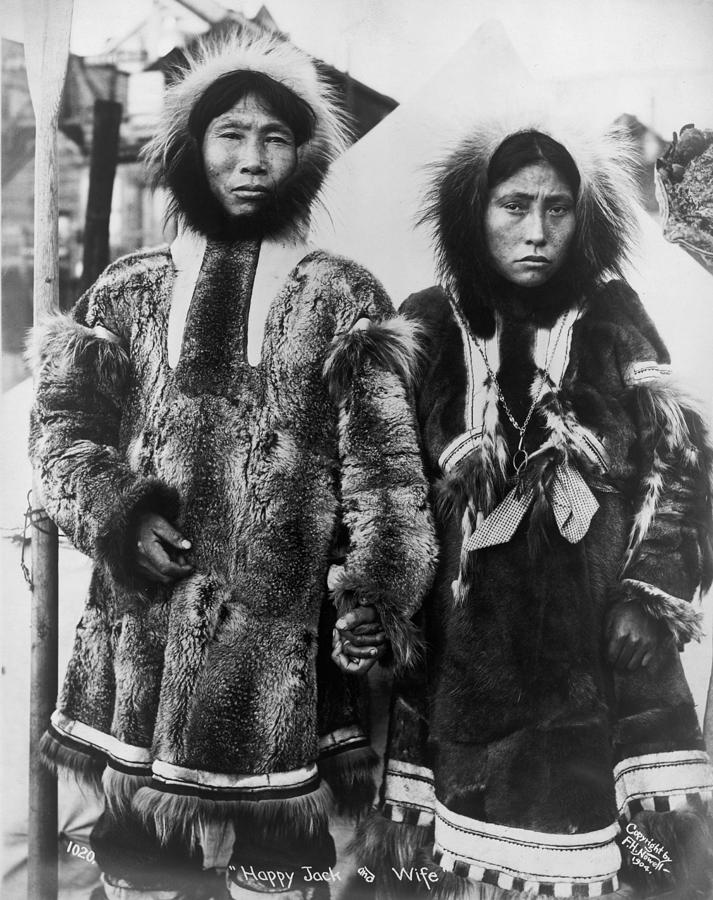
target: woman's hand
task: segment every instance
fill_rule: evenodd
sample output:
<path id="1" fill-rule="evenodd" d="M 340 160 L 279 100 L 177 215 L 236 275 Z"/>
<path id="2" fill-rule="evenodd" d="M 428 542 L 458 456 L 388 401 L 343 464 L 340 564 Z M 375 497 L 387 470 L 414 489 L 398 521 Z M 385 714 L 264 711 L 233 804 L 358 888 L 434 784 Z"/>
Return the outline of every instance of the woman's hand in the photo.
<path id="1" fill-rule="evenodd" d="M 192 544 L 162 516 L 150 512 L 141 516 L 136 533 L 137 541 L 135 560 L 138 570 L 149 580 L 167 584 L 191 574 L 194 567 L 187 562 L 186 554 Z"/>
<path id="2" fill-rule="evenodd" d="M 633 671 L 640 667 L 646 667 L 653 657 L 662 633 L 660 623 L 646 612 L 636 602 L 622 602 L 616 604 L 609 613 L 606 626 L 607 654 L 609 660 L 618 670 Z"/>
<path id="3" fill-rule="evenodd" d="M 376 609 L 372 606 L 360 606 L 343 615 L 336 623 L 333 633 L 333 646 L 332 659 L 341 670 L 353 674 L 364 674 L 386 653 L 387 643 L 385 634 L 380 623 Z"/>

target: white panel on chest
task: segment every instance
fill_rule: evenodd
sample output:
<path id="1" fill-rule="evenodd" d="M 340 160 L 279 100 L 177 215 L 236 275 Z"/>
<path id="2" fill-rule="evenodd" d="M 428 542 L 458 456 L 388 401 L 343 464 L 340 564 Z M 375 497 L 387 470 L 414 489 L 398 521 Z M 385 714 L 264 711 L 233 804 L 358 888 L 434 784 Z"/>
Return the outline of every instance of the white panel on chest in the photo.
<path id="1" fill-rule="evenodd" d="M 307 244 L 301 241 L 290 241 L 266 240 L 261 243 L 259 258 L 251 296 L 248 323 L 247 355 L 250 366 L 257 366 L 260 362 L 266 322 L 271 305 L 283 286 L 289 274 L 310 250 Z M 168 363 L 171 369 L 175 369 L 179 361 L 185 326 L 193 294 L 200 272 L 207 243 L 206 238 L 191 231 L 183 231 L 171 245 L 171 252 L 176 274 L 172 292 L 167 334 Z"/>

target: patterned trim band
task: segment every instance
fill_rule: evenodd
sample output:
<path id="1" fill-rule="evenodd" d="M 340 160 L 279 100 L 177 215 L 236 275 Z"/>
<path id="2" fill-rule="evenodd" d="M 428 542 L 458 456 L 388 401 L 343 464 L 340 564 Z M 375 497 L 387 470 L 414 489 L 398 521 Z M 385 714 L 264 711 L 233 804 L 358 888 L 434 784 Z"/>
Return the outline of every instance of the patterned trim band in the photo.
<path id="1" fill-rule="evenodd" d="M 668 751 L 667 752 L 627 758 L 616 765 L 614 770 L 616 798 L 619 815 L 625 819 L 634 815 L 642 809 L 674 809 L 690 806 L 692 797 L 697 796 L 703 799 L 713 799 L 713 768 L 706 751 Z"/>
<path id="2" fill-rule="evenodd" d="M 383 815 L 393 821 L 424 826 L 432 823 L 434 818 L 435 796 L 432 769 L 397 760 L 388 759 L 385 772 Z"/>
<path id="3" fill-rule="evenodd" d="M 596 896 L 616 890 L 621 857 L 615 841 L 618 826 L 614 824 L 598 831 L 576 834 L 551 834 L 487 823 L 456 814 L 437 801 L 436 806 L 435 846 L 436 859 L 442 868 L 472 880 L 494 884 L 505 889 L 512 889 L 555 897 Z"/>
<path id="4" fill-rule="evenodd" d="M 627 385 L 632 386 L 670 378 L 672 374 L 672 367 L 668 364 L 661 364 L 651 359 L 651 361 L 644 361 L 634 362 L 628 367 L 624 377 L 624 380 Z"/>

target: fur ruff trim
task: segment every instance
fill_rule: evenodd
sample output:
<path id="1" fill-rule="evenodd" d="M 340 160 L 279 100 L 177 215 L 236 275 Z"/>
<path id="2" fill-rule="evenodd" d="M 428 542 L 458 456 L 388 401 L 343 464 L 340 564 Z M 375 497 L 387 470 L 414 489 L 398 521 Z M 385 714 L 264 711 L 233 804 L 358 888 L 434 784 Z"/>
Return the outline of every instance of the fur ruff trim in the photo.
<path id="1" fill-rule="evenodd" d="M 336 813 L 353 818 L 360 819 L 372 805 L 376 790 L 374 772 L 380 758 L 372 748 L 368 746 L 351 749 L 321 758 L 318 762 L 319 773 L 332 790 L 335 800 Z"/>
<path id="2" fill-rule="evenodd" d="M 294 93 L 309 106 L 315 117 L 315 127 L 311 139 L 298 148 L 298 165 L 297 176 L 304 187 L 304 199 L 298 224 L 306 229 L 309 219 L 310 206 L 321 186 L 329 166 L 348 146 L 349 133 L 344 113 L 338 107 L 337 96 L 333 88 L 319 72 L 309 56 L 287 41 L 271 35 L 255 36 L 232 32 L 203 40 L 177 73 L 178 79 L 165 93 L 163 111 L 155 135 L 142 152 L 154 184 L 162 183 L 165 177 L 168 161 L 177 148 L 191 141 L 188 125 L 192 109 L 211 84 L 223 76 L 238 71 L 248 71 L 266 75 Z M 181 219 L 181 210 L 174 207 L 174 211 Z"/>
<path id="3" fill-rule="evenodd" d="M 332 590 L 338 617 L 361 605 L 372 605 L 376 609 L 390 647 L 396 672 L 401 672 L 415 668 L 422 657 L 424 638 L 417 626 L 398 611 L 398 603 L 385 596 L 383 587 L 378 584 L 369 584 L 360 578 L 349 575 L 344 569 L 335 574 Z M 423 550 L 429 551 L 430 547 Z"/>
<path id="4" fill-rule="evenodd" d="M 82 789 L 86 788 L 98 794 L 102 794 L 102 774 L 106 765 L 104 754 L 90 754 L 67 746 L 58 740 L 49 732 L 45 732 L 40 739 L 39 747 L 40 757 L 43 763 L 54 775 L 76 783 Z"/>
<path id="5" fill-rule="evenodd" d="M 35 375 L 44 370 L 51 381 L 61 381 L 81 368 L 92 375 L 96 388 L 112 397 L 118 397 L 123 389 L 130 365 L 128 355 L 119 338 L 104 329 L 92 329 L 80 324 L 68 314 L 54 314 L 46 317 L 30 331 L 24 357 Z"/>
<path id="6" fill-rule="evenodd" d="M 400 377 L 407 389 L 412 389 L 418 372 L 424 359 L 423 330 L 419 323 L 401 316 L 379 323 L 370 321 L 366 327 L 355 326 L 349 331 L 335 338 L 325 361 L 323 371 L 331 395 L 335 402 L 344 402 L 355 376 L 363 367 L 367 361 L 378 367 L 395 373 Z"/>
<path id="7" fill-rule="evenodd" d="M 413 865 L 419 851 L 423 848 L 431 849 L 433 842 L 433 828 L 394 822 L 384 817 L 378 810 L 374 809 L 358 825 L 354 837 L 349 845 L 348 851 L 354 854 L 361 864 L 365 864 L 377 877 L 377 881 L 387 881 L 392 888 L 398 884 L 392 869 L 408 868 Z"/>
<path id="8" fill-rule="evenodd" d="M 653 618 L 664 623 L 668 627 L 679 646 L 692 640 L 699 642 L 703 638 L 702 613 L 693 609 L 691 603 L 677 597 L 672 596 L 650 584 L 629 578 L 622 580 L 624 595 L 623 599 L 628 602 L 638 602 L 645 612 Z"/>
<path id="9" fill-rule="evenodd" d="M 212 823 L 234 822 L 236 829 L 265 828 L 272 830 L 284 830 L 287 839 L 296 835 L 308 838 L 315 835 L 326 823 L 329 814 L 334 805 L 334 797 L 328 785 L 323 780 L 319 787 L 310 793 L 295 798 L 281 799 L 262 799 L 258 801 L 239 801 L 213 800 L 167 793 L 148 787 L 140 789 L 133 798 L 132 808 L 146 826 L 154 830 L 162 843 L 169 843 L 175 839 L 192 846 L 199 840 L 201 832 Z"/>
<path id="10" fill-rule="evenodd" d="M 572 253 L 580 270 L 576 274 L 587 281 L 603 279 L 610 275 L 621 278 L 625 261 L 630 255 L 637 231 L 635 207 L 636 188 L 633 174 L 635 162 L 632 143 L 623 129 L 614 127 L 602 135 L 588 134 L 581 128 L 566 122 L 547 121 L 548 116 L 534 116 L 529 112 L 503 120 L 480 121 L 465 139 L 441 161 L 434 165 L 432 179 L 421 221 L 430 224 L 441 282 L 475 322 L 480 320 L 484 301 L 479 291 L 489 279 L 485 262 L 472 248 L 473 235 L 479 232 L 482 209 L 474 200 L 480 192 L 485 201 L 487 170 L 495 150 L 509 135 L 532 129 L 547 134 L 565 146 L 574 160 L 580 176 L 580 186 L 577 201 L 577 224 Z"/>
<path id="11" fill-rule="evenodd" d="M 633 407 L 642 427 L 641 449 L 646 459 L 644 472 L 641 477 L 638 503 L 622 568 L 622 576 L 629 569 L 649 531 L 657 513 L 671 464 L 675 463 L 695 479 L 700 511 L 697 524 L 702 558 L 701 585 L 703 591 L 707 591 L 713 581 L 713 490 L 710 479 L 713 468 L 713 452 L 702 417 L 691 400 L 674 384 L 663 380 L 633 386 Z"/>
<path id="12" fill-rule="evenodd" d="M 641 886 L 648 896 L 650 891 L 661 892 L 674 889 L 677 900 L 699 900 L 710 897 L 713 891 L 713 835 L 710 816 L 690 810 L 678 810 L 663 812 L 643 810 L 632 819 L 633 824 L 654 844 L 660 844 L 672 860 L 663 867 L 669 872 L 652 870 L 651 874 L 646 874 L 642 867 L 633 865 L 630 849 L 622 843 L 623 871 L 632 882 Z"/>
<path id="13" fill-rule="evenodd" d="M 151 780 L 151 775 L 134 775 L 119 771 L 108 765 L 101 776 L 107 811 L 118 818 L 130 812 L 133 800 L 138 790 L 150 786 Z"/>

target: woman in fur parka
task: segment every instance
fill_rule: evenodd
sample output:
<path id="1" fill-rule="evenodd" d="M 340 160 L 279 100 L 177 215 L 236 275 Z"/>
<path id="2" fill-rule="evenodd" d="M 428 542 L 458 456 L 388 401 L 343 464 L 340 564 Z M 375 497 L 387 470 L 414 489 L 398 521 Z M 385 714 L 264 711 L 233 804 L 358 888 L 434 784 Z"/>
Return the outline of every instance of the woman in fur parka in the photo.
<path id="1" fill-rule="evenodd" d="M 710 455 L 700 417 L 671 385 L 668 353 L 635 293 L 621 277 L 634 226 L 623 149 L 613 135 L 595 143 L 561 140 L 540 126 L 512 131 L 494 126 L 468 138 L 437 169 L 425 218 L 433 224 L 443 285 L 409 297 L 401 311 L 425 330 L 429 363 L 417 386 L 417 403 L 426 463 L 433 487 L 441 552 L 436 581 L 423 613 L 429 650 L 422 670 L 396 685 L 381 806 L 360 829 L 359 852 L 396 894 L 410 895 L 416 879 L 437 897 L 555 897 L 620 896 L 620 885 L 642 883 L 647 891 L 676 884 L 691 897 L 709 896 L 713 868 L 706 804 L 711 798 L 713 775 L 679 657 L 679 647 L 701 633 L 690 599 L 711 583 Z"/>
<path id="2" fill-rule="evenodd" d="M 408 394 L 415 350 L 414 327 L 397 320 L 382 287 L 360 265 L 306 246 L 308 216 L 330 163 L 345 147 L 345 128 L 329 89 L 308 57 L 283 40 L 227 37 L 201 49 L 167 91 L 163 118 L 145 156 L 155 182 L 168 188 L 180 235 L 171 246 L 132 254 L 111 265 L 72 310 L 41 325 L 33 338 L 38 383 L 30 446 L 51 515 L 78 548 L 96 560 L 90 589 L 58 705 L 41 748 L 51 765 L 102 779 L 109 807 L 137 811 L 164 841 L 200 841 L 206 866 L 217 839 L 205 831 L 211 823 L 225 823 L 237 833 L 235 870 L 278 866 L 259 838 L 270 831 L 278 847 L 301 846 L 325 830 L 331 791 L 348 810 L 370 801 L 372 754 L 361 718 L 359 694 L 350 674 L 341 675 L 330 659 L 335 618 L 379 623 L 381 632 L 338 656 L 347 669 L 359 670 L 388 644 L 396 667 L 409 666 L 415 647 L 410 619 L 433 575 L 435 542 Z"/>

